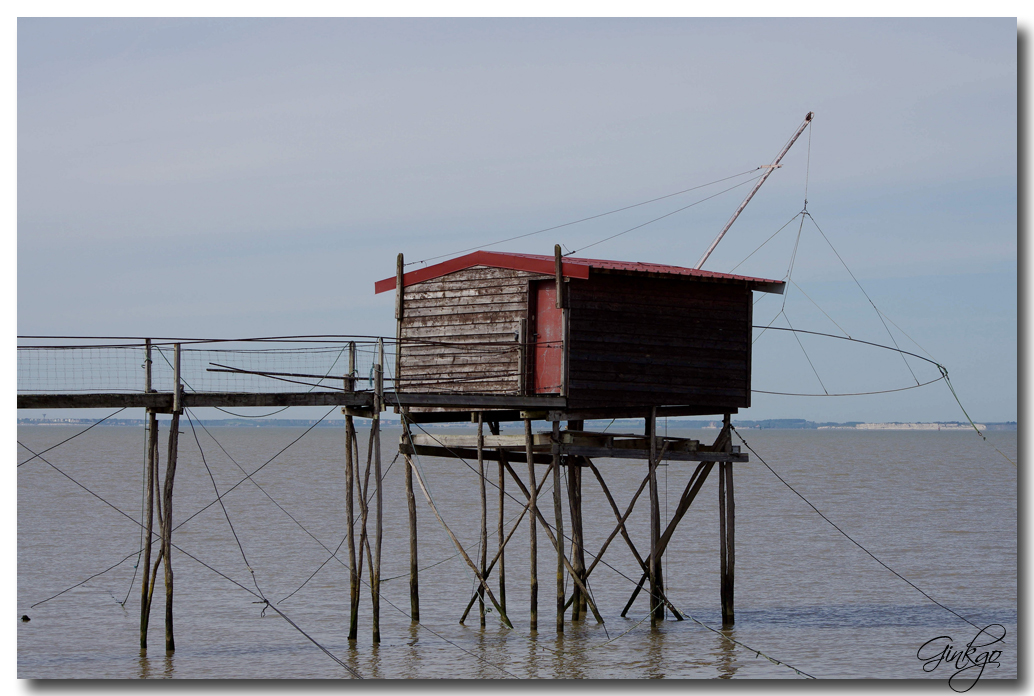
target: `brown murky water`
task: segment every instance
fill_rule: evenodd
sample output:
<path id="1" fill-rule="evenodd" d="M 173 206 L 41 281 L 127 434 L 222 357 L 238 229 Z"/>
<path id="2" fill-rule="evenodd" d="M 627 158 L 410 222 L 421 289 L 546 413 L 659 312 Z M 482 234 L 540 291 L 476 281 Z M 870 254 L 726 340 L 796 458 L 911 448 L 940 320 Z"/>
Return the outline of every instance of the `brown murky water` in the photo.
<path id="1" fill-rule="evenodd" d="M 348 566 L 329 558 L 344 533 L 343 429 L 317 428 L 254 476 L 265 492 L 246 482 L 225 497 L 226 508 L 254 578 L 218 504 L 176 529 L 173 541 L 185 552 L 174 552 L 176 653 L 166 657 L 163 641 L 164 598 L 156 591 L 147 656 L 138 651 L 140 576 L 134 567 L 141 541 L 140 527 L 38 459 L 18 469 L 18 614 L 32 617 L 18 626 L 18 675 L 25 678 L 345 678 L 350 674 L 282 618 L 256 601 L 263 594 L 323 647 L 366 678 L 800 678 L 790 666 L 820 678 L 948 678 L 955 670 L 944 665 L 927 674 L 915 654 L 927 640 L 946 635 L 962 647 L 977 631 L 893 575 L 836 531 L 756 460 L 736 467 L 736 625 L 723 633 L 671 618 L 651 630 L 644 592 L 624 619 L 618 616 L 638 578 L 635 559 L 618 537 L 589 582 L 606 623 L 570 622 L 561 638 L 555 634 L 555 552 L 539 530 L 539 632 L 528 630 L 528 532 L 522 527 L 506 549 L 506 602 L 514 630 L 504 628 L 492 613 L 481 630 L 476 609 L 463 627 L 457 621 L 472 593 L 474 579 L 425 502 L 419 498 L 422 625 L 408 619 L 408 541 L 402 465 L 395 461 L 385 476 L 382 642 L 371 642 L 369 598 L 364 588 L 359 641 L 348 644 Z M 1007 629 L 998 666 L 987 666 L 983 679 L 1017 677 L 1017 470 L 970 432 L 746 431 L 744 437 L 775 470 L 852 537 L 931 596 L 981 626 L 997 622 Z M 720 630 L 717 477 L 714 471 L 668 547 L 664 568 L 669 597 L 684 613 Z M 143 428 L 100 427 L 43 456 L 134 521 L 140 519 L 144 439 Z M 473 556 L 477 550 L 480 513 L 476 473 L 459 461 L 422 458 L 419 465 L 439 510 Z M 210 428 L 211 434 L 240 465 L 251 472 L 303 432 L 292 428 Z M 173 507 L 177 524 L 213 500 L 213 486 L 185 420 Z M 614 517 L 596 482 L 586 473 L 583 496 L 587 551 L 594 554 L 614 527 Z M 646 463 L 601 459 L 597 464 L 622 508 L 645 475 Z M 199 432 L 200 444 L 220 492 L 240 481 L 242 473 L 206 432 Z M 676 461 L 660 470 L 661 508 L 671 514 L 693 467 Z M 19 427 L 19 440 L 38 452 L 76 432 L 76 427 Z M 648 550 L 648 509 L 642 501 L 628 523 L 637 547 Z M 1016 460 L 1016 433 L 990 433 L 997 446 Z M 498 492 L 489 487 L 490 548 L 495 549 Z M 519 490 L 508 480 L 507 524 L 517 515 Z M 669 433 L 712 440 L 716 432 L 668 429 Z M 399 431 L 384 431 L 384 452 L 393 453 Z M 548 485 L 542 494 L 551 520 L 553 498 Z"/>

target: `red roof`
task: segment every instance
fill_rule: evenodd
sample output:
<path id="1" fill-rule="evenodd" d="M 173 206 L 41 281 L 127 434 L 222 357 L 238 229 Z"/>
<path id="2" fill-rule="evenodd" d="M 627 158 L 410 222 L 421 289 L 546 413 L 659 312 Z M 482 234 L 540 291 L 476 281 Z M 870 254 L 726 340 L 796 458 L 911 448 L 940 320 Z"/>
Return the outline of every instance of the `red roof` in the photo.
<path id="1" fill-rule="evenodd" d="M 783 281 L 735 275 L 681 267 L 641 262 L 632 262 L 564 257 L 562 261 L 562 273 L 565 277 L 587 279 L 592 268 L 599 271 L 662 276 L 688 276 L 720 282 L 744 282 L 750 284 L 754 290 L 782 294 L 785 285 Z M 418 269 L 404 274 L 403 281 L 404 287 L 476 266 L 483 266 L 527 271 L 552 276 L 555 272 L 555 258 L 551 256 L 530 254 L 478 251 L 430 266 Z M 375 294 L 395 289 L 397 280 L 394 276 L 375 283 Z"/>

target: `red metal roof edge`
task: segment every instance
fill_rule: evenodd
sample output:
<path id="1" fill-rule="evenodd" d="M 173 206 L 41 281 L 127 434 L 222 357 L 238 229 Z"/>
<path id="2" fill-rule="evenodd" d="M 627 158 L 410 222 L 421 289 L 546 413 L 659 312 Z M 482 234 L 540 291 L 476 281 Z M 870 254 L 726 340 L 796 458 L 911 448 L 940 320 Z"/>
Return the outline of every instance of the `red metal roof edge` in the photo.
<path id="1" fill-rule="evenodd" d="M 517 253 L 478 251 L 404 274 L 404 287 L 476 266 L 484 266 L 520 270 L 552 276 L 555 271 L 555 258 L 551 256 Z M 562 274 L 566 277 L 587 279 L 591 268 L 606 270 L 704 278 L 719 280 L 742 281 L 757 284 L 757 290 L 782 293 L 784 281 L 735 275 L 659 264 L 564 257 L 562 264 Z M 395 289 L 397 280 L 394 276 L 375 282 L 375 294 Z"/>

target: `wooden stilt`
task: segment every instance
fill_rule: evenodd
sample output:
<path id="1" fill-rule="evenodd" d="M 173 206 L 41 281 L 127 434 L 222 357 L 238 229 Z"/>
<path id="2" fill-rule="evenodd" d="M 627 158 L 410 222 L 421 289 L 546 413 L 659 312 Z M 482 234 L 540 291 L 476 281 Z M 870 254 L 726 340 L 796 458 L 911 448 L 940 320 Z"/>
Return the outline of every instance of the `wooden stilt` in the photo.
<path id="1" fill-rule="evenodd" d="M 146 449 L 146 538 L 142 565 L 143 573 L 141 596 L 140 648 L 146 650 L 150 608 L 150 598 L 153 591 L 151 584 L 151 553 L 153 544 L 154 496 L 156 484 L 156 477 L 158 438 L 158 430 L 156 414 L 148 408 L 148 433 Z M 150 360 L 150 348 L 148 340 L 148 368 Z"/>
<path id="2" fill-rule="evenodd" d="M 360 587 L 356 553 L 355 536 L 355 513 L 354 509 L 355 475 L 356 462 L 353 457 L 354 441 L 356 436 L 353 417 L 347 414 L 345 418 L 346 470 L 346 515 L 349 564 L 350 600 L 349 629 L 348 640 L 356 640 L 358 636 L 358 618 Z"/>
<path id="3" fill-rule="evenodd" d="M 575 575 L 568 559 L 562 553 L 561 556 L 564 564 L 574 583 L 579 586 L 586 598 L 588 608 L 592 612 L 595 619 L 600 624 L 604 623 L 603 619 L 595 605 L 582 581 Z M 557 540 L 540 510 L 536 510 L 536 515 L 547 537 L 556 550 L 559 546 Z M 531 497 L 531 493 L 516 474 L 516 473 L 507 463 L 507 470 L 515 481 L 522 492 L 530 501 Z"/>
<path id="4" fill-rule="evenodd" d="M 414 469 L 415 478 L 435 516 L 446 532 L 467 564 L 474 573 L 492 603 L 498 612 L 501 620 L 509 628 L 513 628 L 512 624 L 499 604 L 487 582 L 480 572 L 477 566 L 470 558 L 457 537 L 443 519 L 428 491 L 418 470 Z"/>
<path id="5" fill-rule="evenodd" d="M 353 416 L 345 414 L 345 441 L 346 451 L 345 456 L 346 472 L 346 511 L 347 541 L 349 561 L 350 605 L 348 640 L 353 641 L 358 639 L 358 616 L 360 593 L 360 587 L 355 544 L 355 520 L 354 497 L 356 485 L 356 468 L 358 464 L 358 457 L 353 457 L 353 450 L 357 450 L 355 442 L 356 435 Z M 355 342 L 349 342 L 349 352 L 348 375 L 345 381 L 345 389 L 350 392 L 355 390 L 356 352 Z"/>
<path id="6" fill-rule="evenodd" d="M 153 591 L 151 584 L 151 552 L 153 544 L 154 496 L 156 481 L 156 467 L 158 440 L 157 418 L 153 410 L 147 409 L 148 420 L 147 425 L 147 436 L 145 457 L 146 515 L 145 529 L 146 539 L 143 558 L 143 575 L 141 593 L 140 648 L 146 651 L 150 606 L 150 598 Z M 145 339 L 145 393 L 151 393 L 152 387 L 151 340 Z"/>
<path id="7" fill-rule="evenodd" d="M 575 573 L 584 582 L 586 578 L 585 569 L 584 544 L 582 522 L 581 497 L 582 485 L 582 469 L 581 462 L 574 463 L 574 458 L 569 457 L 567 471 L 569 506 L 569 510 L 571 525 L 571 558 Z M 572 599 L 570 603 L 572 608 L 572 621 L 578 621 L 585 613 L 585 599 L 577 585 L 572 589 Z M 584 426 L 583 421 L 568 421 L 568 430 L 581 431 Z"/>
<path id="8" fill-rule="evenodd" d="M 537 631 L 538 588 L 537 569 L 537 487 L 533 484 L 536 480 L 534 470 L 533 441 L 531 423 L 531 419 L 524 419 L 526 442 L 526 454 L 531 484 L 530 499 L 530 563 L 530 630 Z"/>
<path id="9" fill-rule="evenodd" d="M 499 460 L 498 469 L 498 491 L 499 495 L 498 516 L 498 550 L 497 554 L 499 569 L 498 573 L 499 585 L 499 600 L 502 607 L 506 610 L 505 567 L 505 557 L 504 553 L 505 543 L 504 536 L 505 514 L 505 471 L 503 463 L 506 455 L 503 449 L 497 450 Z M 500 427 L 498 422 L 490 422 L 490 432 L 494 435 L 500 435 Z"/>
<path id="10" fill-rule="evenodd" d="M 162 547 L 166 595 L 165 634 L 166 652 L 173 652 L 175 648 L 173 625 L 173 604 L 174 586 L 171 559 L 172 503 L 174 477 L 177 463 L 178 443 L 179 412 L 173 412 L 171 421 L 169 437 L 165 479 L 163 490 L 163 513 L 164 517 Z"/>
<path id="11" fill-rule="evenodd" d="M 406 465 L 405 484 L 408 509 L 409 529 L 410 563 L 410 587 L 411 621 L 416 622 L 420 621 L 419 598 L 419 581 L 417 531 L 417 519 L 416 500 L 413 485 L 413 470 L 414 464 L 410 455 L 406 453 L 405 458 Z M 409 440 L 410 447 L 412 448 L 411 433 L 407 416 L 403 414 L 402 419 L 404 432 Z"/>
<path id="12" fill-rule="evenodd" d="M 378 339 L 378 363 L 375 367 L 375 386 L 374 409 L 371 431 L 374 450 L 374 466 L 376 489 L 376 521 L 373 565 L 371 569 L 373 576 L 371 592 L 373 600 L 372 616 L 373 632 L 373 642 L 380 643 L 380 626 L 379 621 L 381 558 L 383 531 L 383 506 L 380 434 L 380 414 L 383 403 L 383 374 L 384 352 L 383 339 Z"/>
<path id="13" fill-rule="evenodd" d="M 721 600 L 723 625 L 734 625 L 734 512 L 732 466 L 731 462 L 719 462 L 719 514 L 720 518 Z M 725 429 L 728 430 L 730 425 L 730 415 L 725 413 L 724 422 Z M 730 450 L 731 440 L 726 443 L 726 451 Z"/>
<path id="14" fill-rule="evenodd" d="M 655 623 L 664 619 L 664 606 L 661 600 L 662 587 L 661 568 L 661 562 L 658 544 L 660 533 L 660 517 L 659 498 L 656 471 L 657 461 L 656 438 L 656 409 L 654 406 L 647 418 L 646 429 L 646 434 L 650 441 L 650 458 L 649 462 L 650 480 L 650 556 L 648 562 L 649 567 L 651 604 L 652 617 L 650 622 Z"/>
<path id="15" fill-rule="evenodd" d="M 487 580 L 495 566 L 497 562 L 502 562 L 504 549 L 520 525 L 530 506 L 530 501 L 524 505 L 524 506 L 510 531 L 502 541 L 500 550 L 496 554 L 487 568 L 485 579 Z M 469 613 L 479 596 L 477 592 L 474 592 L 460 619 L 460 624 L 464 623 Z M 538 485 L 537 489 L 540 493 L 552 471 L 552 467 L 550 464 Z M 509 471 L 514 472 L 507 462 L 505 466 Z M 502 602 L 502 596 L 499 600 L 505 611 L 505 606 Z"/>
<path id="16" fill-rule="evenodd" d="M 166 652 L 173 652 L 175 648 L 173 621 L 173 609 L 174 581 L 171 561 L 172 503 L 174 480 L 178 454 L 178 441 L 181 400 L 181 385 L 180 376 L 181 354 L 180 344 L 174 344 L 174 383 L 173 410 L 170 428 L 165 480 L 163 490 L 163 513 L 164 517 L 162 550 L 165 573 L 166 603 L 165 632 Z"/>
<path id="17" fill-rule="evenodd" d="M 487 503 L 484 456 L 483 416 L 479 411 L 477 425 L 477 452 L 479 475 L 479 482 L 481 513 L 480 542 L 480 569 L 482 577 L 487 577 Z M 486 624 L 484 596 L 484 585 L 478 587 L 480 618 L 480 625 L 483 629 Z"/>
<path id="18" fill-rule="evenodd" d="M 565 562 L 564 547 L 564 531 L 560 473 L 561 467 L 559 450 L 560 434 L 560 426 L 559 421 L 553 421 L 552 425 L 553 435 L 553 444 L 552 448 L 553 460 L 553 497 L 557 546 L 556 550 L 557 554 L 556 588 L 557 610 L 556 625 L 558 634 L 562 634 L 564 630 L 564 615 L 565 599 L 564 578 Z"/>

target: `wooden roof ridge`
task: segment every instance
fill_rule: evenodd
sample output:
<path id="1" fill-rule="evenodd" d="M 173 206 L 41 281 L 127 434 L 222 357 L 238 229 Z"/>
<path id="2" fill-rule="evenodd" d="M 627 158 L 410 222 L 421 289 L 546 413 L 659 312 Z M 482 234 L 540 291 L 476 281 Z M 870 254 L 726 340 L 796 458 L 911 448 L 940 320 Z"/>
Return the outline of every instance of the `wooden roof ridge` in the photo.
<path id="1" fill-rule="evenodd" d="M 782 294 L 786 284 L 782 281 L 653 263 L 564 257 L 562 263 L 562 273 L 566 278 L 589 279 L 590 270 L 599 272 L 644 275 L 657 277 L 672 276 L 686 276 L 716 282 L 745 282 L 754 290 Z M 485 251 L 478 251 L 405 273 L 403 277 L 403 285 L 407 286 L 477 266 L 482 266 L 525 271 L 552 276 L 555 271 L 555 260 L 553 256 L 522 253 Z M 396 276 L 375 282 L 375 295 L 396 288 Z"/>

